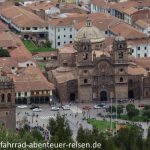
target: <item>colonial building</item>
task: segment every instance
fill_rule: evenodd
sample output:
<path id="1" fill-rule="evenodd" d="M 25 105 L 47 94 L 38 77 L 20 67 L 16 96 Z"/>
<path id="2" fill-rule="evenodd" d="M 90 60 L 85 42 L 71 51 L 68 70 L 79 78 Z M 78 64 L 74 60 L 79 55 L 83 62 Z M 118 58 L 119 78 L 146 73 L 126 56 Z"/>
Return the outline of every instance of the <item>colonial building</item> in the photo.
<path id="1" fill-rule="evenodd" d="M 0 125 L 6 126 L 8 128 L 15 129 L 16 125 L 16 119 L 15 102 L 15 91 L 14 87 L 13 80 L 8 77 L 0 70 Z"/>
<path id="2" fill-rule="evenodd" d="M 129 52 L 125 38 L 118 36 L 114 39 L 113 44 L 111 51 L 108 50 L 105 43 L 105 39 L 103 33 L 97 28 L 92 25 L 91 20 L 87 19 L 86 26 L 82 27 L 77 33 L 74 39 L 74 45 L 67 46 L 58 50 L 58 56 L 57 67 L 55 70 L 52 66 L 53 69 L 49 68 L 49 71 L 47 71 L 48 79 L 56 85 L 56 95 L 59 97 L 60 101 L 73 101 L 77 100 L 81 102 L 90 101 L 107 101 L 111 99 L 123 99 L 134 98 L 139 99 L 145 97 L 143 91 L 150 88 L 147 85 L 149 80 L 147 75 L 148 73 L 145 68 L 140 67 L 136 64 L 128 60 Z M 136 83 L 133 89 L 128 85 L 133 83 L 136 82 Z M 146 85 L 143 81 L 144 78 L 147 78 L 147 82 L 145 79 Z M 147 90 L 147 99 L 149 95 L 149 91 Z"/>

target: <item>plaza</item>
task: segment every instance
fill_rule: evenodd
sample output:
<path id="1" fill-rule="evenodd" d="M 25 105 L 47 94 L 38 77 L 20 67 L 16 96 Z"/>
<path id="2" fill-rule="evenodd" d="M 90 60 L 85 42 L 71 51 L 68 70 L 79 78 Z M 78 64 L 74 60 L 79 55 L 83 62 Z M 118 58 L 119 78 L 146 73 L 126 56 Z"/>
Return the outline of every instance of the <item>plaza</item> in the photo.
<path id="1" fill-rule="evenodd" d="M 68 121 L 73 134 L 73 139 L 76 139 L 77 132 L 79 127 L 80 127 L 82 124 L 83 128 L 92 129 L 92 125 L 88 123 L 86 119 L 90 119 L 103 120 L 104 118 L 97 115 L 97 114 L 101 113 L 103 117 L 104 116 L 107 115 L 105 109 L 95 109 L 92 107 L 96 104 L 94 103 L 75 103 L 70 105 L 70 110 L 64 110 L 61 108 L 60 107 L 59 111 L 52 111 L 50 105 L 39 105 L 40 109 L 42 109 L 42 111 L 40 112 L 34 112 L 30 109 L 31 105 L 28 105 L 27 108 L 22 109 L 18 108 L 16 108 L 16 127 L 19 128 L 19 124 L 21 123 L 24 118 L 26 118 L 30 126 L 30 127 L 34 127 L 39 126 L 47 130 L 47 126 L 50 118 L 54 118 L 55 119 L 58 113 L 62 116 L 64 115 L 66 119 Z M 146 137 L 147 133 L 147 130 L 150 125 L 146 122 L 135 122 L 136 124 L 141 126 L 144 130 L 144 135 L 142 136 Z M 129 122 L 131 121 L 127 121 L 118 119 L 118 123 L 124 123 Z M 135 101 L 134 103 L 137 108 L 140 103 L 141 105 L 141 101 Z M 105 118 L 109 123 L 110 121 L 110 127 L 111 129 L 111 125 L 110 118 Z M 87 107 L 87 106 L 92 109 L 86 110 L 83 108 Z M 148 101 L 144 101 L 144 104 L 148 104 Z M 114 122 L 116 121 L 116 118 L 115 118 L 111 120 Z M 57 102 L 55 106 L 59 106 L 59 102 L 58 104 Z M 109 103 L 106 105 L 110 106 L 111 104 Z M 129 103 L 126 103 L 122 105 L 126 105 Z M 112 104 L 115 105 L 115 104 L 116 103 Z"/>

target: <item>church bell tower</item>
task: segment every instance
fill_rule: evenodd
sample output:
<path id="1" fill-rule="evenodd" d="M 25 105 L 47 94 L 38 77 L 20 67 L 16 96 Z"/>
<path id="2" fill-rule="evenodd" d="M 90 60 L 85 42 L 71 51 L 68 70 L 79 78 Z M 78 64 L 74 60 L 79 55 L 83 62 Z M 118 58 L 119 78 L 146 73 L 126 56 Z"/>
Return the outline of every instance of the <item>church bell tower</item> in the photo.
<path id="1" fill-rule="evenodd" d="M 128 53 L 127 44 L 125 38 L 118 36 L 120 37 L 116 37 L 113 43 L 112 58 L 112 59 L 114 66 L 114 71 L 115 79 L 114 77 L 115 83 L 115 98 L 118 99 L 127 99 L 128 97 Z"/>

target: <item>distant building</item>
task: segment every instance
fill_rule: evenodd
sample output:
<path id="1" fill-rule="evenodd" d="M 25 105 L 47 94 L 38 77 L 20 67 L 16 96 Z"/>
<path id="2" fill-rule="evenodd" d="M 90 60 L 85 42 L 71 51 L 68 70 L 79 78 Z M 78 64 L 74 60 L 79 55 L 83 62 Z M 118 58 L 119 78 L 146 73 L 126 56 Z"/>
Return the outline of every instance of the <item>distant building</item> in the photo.
<path id="1" fill-rule="evenodd" d="M 38 38 L 47 38 L 48 28 L 48 24 L 38 16 L 31 12 L 24 9 L 20 7 L 14 6 L 9 6 L 4 9 L 2 9 L 0 16 L 1 20 L 3 20 L 10 28 L 18 33 L 19 33 L 24 37 L 22 38 L 28 39 L 32 38 L 33 35 Z"/>
<path id="2" fill-rule="evenodd" d="M 129 54 L 129 50 L 125 38 L 118 36 L 114 39 L 111 51 L 107 50 L 105 42 L 105 37 L 102 32 L 100 32 L 98 28 L 92 26 L 91 21 L 88 19 L 85 26 L 80 29 L 77 33 L 75 37 L 73 46 L 69 45 L 64 46 L 63 48 L 59 48 L 58 53 L 58 58 L 57 63 L 58 65 L 56 69 L 51 69 L 47 70 L 47 75 L 49 81 L 54 83 L 56 87 L 56 96 L 62 101 L 78 101 L 83 102 L 90 101 L 94 101 L 98 102 L 103 101 L 110 101 L 111 97 L 113 100 L 124 99 L 128 99 L 132 98 L 137 99 L 150 98 L 150 88 L 148 72 L 145 68 L 138 65 L 130 60 Z M 143 77 L 146 80 L 143 83 Z"/>
<path id="3" fill-rule="evenodd" d="M 149 7 L 150 5 L 150 1 L 125 1 L 121 2 L 111 3 L 111 1 L 99 0 L 92 0 L 91 3 L 91 13 L 96 13 L 101 12 L 109 14 L 118 18 L 122 20 L 127 23 L 132 25 L 133 23 L 139 19 L 141 19 L 146 16 L 150 13 Z"/>
<path id="4" fill-rule="evenodd" d="M 138 29 L 140 31 L 146 34 L 150 37 L 150 17 L 148 18 L 143 20 L 141 19 L 137 20 L 134 24 L 134 27 Z"/>
<path id="5" fill-rule="evenodd" d="M 52 48 L 57 48 L 61 47 L 66 44 L 73 43 L 73 39 L 76 32 L 75 28 L 74 27 L 76 23 L 80 20 L 80 22 L 83 18 L 84 17 L 79 15 L 78 17 L 69 17 L 65 18 L 55 19 L 51 21 L 49 21 L 49 29 L 48 38 L 52 43 Z"/>
<path id="6" fill-rule="evenodd" d="M 26 68 L 20 73 L 16 75 L 13 75 L 15 87 L 16 97 L 16 103 L 19 104 L 31 104 L 35 103 L 37 104 L 42 103 L 40 104 L 46 103 L 50 103 L 50 98 L 52 101 L 53 97 L 52 91 L 54 90 L 54 86 L 53 84 L 48 82 L 42 73 L 39 68 L 34 67 L 30 66 L 31 67 Z"/>
<path id="7" fill-rule="evenodd" d="M 16 125 L 16 114 L 15 97 L 15 89 L 14 85 L 13 80 L 6 75 L 2 70 L 2 68 L 0 68 L 0 125 L 2 125 L 6 127 L 7 128 L 14 129 L 15 131 Z"/>

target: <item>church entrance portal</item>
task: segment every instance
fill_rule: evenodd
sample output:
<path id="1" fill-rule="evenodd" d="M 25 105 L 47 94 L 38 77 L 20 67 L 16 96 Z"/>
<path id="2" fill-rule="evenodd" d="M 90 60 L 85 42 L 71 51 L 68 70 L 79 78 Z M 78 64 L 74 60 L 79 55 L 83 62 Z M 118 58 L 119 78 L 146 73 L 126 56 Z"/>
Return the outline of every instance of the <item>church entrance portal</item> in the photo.
<path id="1" fill-rule="evenodd" d="M 70 93 L 70 101 L 75 101 L 75 93 Z"/>
<path id="2" fill-rule="evenodd" d="M 134 94 L 133 90 L 130 90 L 128 93 L 128 95 L 129 99 L 134 98 Z"/>
<path id="3" fill-rule="evenodd" d="M 100 94 L 100 100 L 103 101 L 107 101 L 107 92 L 105 91 L 101 91 Z"/>

